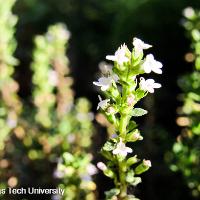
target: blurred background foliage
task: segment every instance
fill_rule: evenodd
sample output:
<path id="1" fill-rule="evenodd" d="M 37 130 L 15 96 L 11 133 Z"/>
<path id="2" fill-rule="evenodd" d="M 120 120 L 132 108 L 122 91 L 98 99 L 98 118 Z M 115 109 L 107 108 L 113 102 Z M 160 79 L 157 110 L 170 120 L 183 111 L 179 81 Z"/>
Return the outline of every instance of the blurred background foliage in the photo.
<path id="1" fill-rule="evenodd" d="M 14 8 L 14 12 L 19 18 L 16 35 L 18 46 L 15 56 L 21 61 L 16 70 L 15 77 L 20 86 L 19 94 L 22 99 L 32 105 L 32 94 L 33 86 L 31 81 L 33 72 L 29 66 L 32 61 L 32 55 L 34 43 L 33 40 L 34 36 L 45 32 L 48 26 L 57 22 L 62 22 L 66 24 L 71 33 L 71 37 L 69 43 L 69 56 L 72 75 L 74 78 L 74 83 L 73 88 L 75 92 L 75 97 L 85 96 L 89 98 L 94 105 L 97 105 L 97 96 L 92 84 L 98 70 L 98 63 L 105 59 L 105 56 L 114 52 L 119 45 L 124 42 L 131 44 L 133 36 L 136 36 L 153 45 L 153 52 L 158 60 L 162 62 L 164 66 L 164 74 L 160 77 L 155 77 L 158 82 L 162 83 L 163 88 L 156 93 L 155 97 L 150 96 L 144 103 L 150 114 L 140 121 L 141 127 L 146 135 L 144 145 L 136 148 L 139 155 L 143 154 L 148 158 L 152 160 L 153 166 L 152 170 L 143 177 L 144 183 L 136 191 L 142 199 L 165 200 L 178 200 L 176 199 L 188 200 L 193 199 L 188 188 L 180 173 L 172 173 L 164 162 L 165 151 L 170 150 L 177 136 L 180 132 L 180 128 L 176 124 L 176 108 L 182 103 L 177 100 L 177 95 L 181 92 L 177 85 L 177 78 L 183 74 L 192 71 L 192 67 L 184 61 L 184 56 L 190 47 L 190 42 L 186 36 L 185 31 L 182 25 L 182 10 L 186 7 L 191 6 L 195 8 L 200 8 L 200 4 L 199 0 L 170 0 L 166 1 L 160 0 L 81 0 L 47 0 L 43 1 L 35 0 L 18 0 Z M 103 191 L 111 187 L 109 182 L 99 174 L 97 177 L 97 184 L 99 187 L 99 199 L 103 199 Z M 99 133 L 95 135 L 93 148 L 96 153 L 105 137 L 105 130 L 96 125 Z M 24 151 L 21 145 L 17 145 L 17 151 Z M 27 171 L 31 168 L 26 168 L 27 174 L 32 174 Z M 95 160 L 100 159 L 96 155 Z M 94 112 L 97 108 L 93 106 Z M 34 184 L 38 185 L 36 179 Z M 48 166 L 44 171 L 48 171 Z"/>
<path id="2" fill-rule="evenodd" d="M 171 168 L 174 171 L 180 171 L 182 172 L 187 183 L 192 192 L 193 196 L 199 198 L 200 194 L 200 136 L 200 73 L 200 15 L 200 11 L 189 7 L 183 11 L 185 17 L 184 22 L 184 26 L 191 41 L 191 49 L 193 50 L 185 55 L 186 61 L 194 63 L 193 71 L 184 75 L 178 79 L 178 83 L 183 92 L 178 98 L 183 102 L 183 106 L 178 108 L 177 112 L 179 116 L 176 121 L 178 125 L 182 127 L 181 134 L 177 138 L 177 142 L 173 146 L 173 153 L 171 156 L 169 153 L 169 158 L 171 157 L 172 161 Z"/>

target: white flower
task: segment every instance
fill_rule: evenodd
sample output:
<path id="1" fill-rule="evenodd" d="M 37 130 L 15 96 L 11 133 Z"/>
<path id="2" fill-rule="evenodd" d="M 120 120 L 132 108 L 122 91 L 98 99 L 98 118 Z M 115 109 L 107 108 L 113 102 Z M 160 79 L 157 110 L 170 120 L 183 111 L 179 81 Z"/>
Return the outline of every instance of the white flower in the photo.
<path id="1" fill-rule="evenodd" d="M 192 18 L 195 14 L 195 12 L 193 8 L 192 7 L 188 7 L 183 10 L 183 15 L 187 18 Z"/>
<path id="2" fill-rule="evenodd" d="M 86 169 L 87 169 L 87 173 L 91 176 L 95 175 L 96 173 L 97 175 L 98 170 L 97 169 L 93 164 L 89 163 Z"/>
<path id="3" fill-rule="evenodd" d="M 56 71 L 54 70 L 49 70 L 48 77 L 49 84 L 53 85 L 51 86 L 56 86 L 58 83 L 58 75 Z"/>
<path id="4" fill-rule="evenodd" d="M 98 79 L 98 82 L 93 82 L 94 85 L 101 87 L 101 90 L 104 91 L 108 90 L 112 85 L 113 80 L 114 81 L 112 77 L 102 77 Z"/>
<path id="5" fill-rule="evenodd" d="M 110 106 L 107 110 L 108 115 L 109 114 L 113 114 L 116 113 L 116 109 L 114 107 Z"/>
<path id="6" fill-rule="evenodd" d="M 64 172 L 57 170 L 55 170 L 53 174 L 54 177 L 57 178 L 63 178 L 64 176 Z"/>
<path id="7" fill-rule="evenodd" d="M 142 65 L 143 68 L 146 73 L 150 73 L 152 71 L 158 74 L 162 74 L 162 70 L 161 69 L 163 65 L 162 64 L 162 63 L 155 60 L 153 55 L 152 54 L 148 54 L 150 55 L 147 55 L 145 60 L 143 64 Z"/>
<path id="8" fill-rule="evenodd" d="M 17 125 L 17 120 L 9 117 L 8 118 L 6 121 L 6 125 L 7 124 L 9 128 L 15 128 Z"/>
<path id="9" fill-rule="evenodd" d="M 147 91 L 151 93 L 154 93 L 154 89 L 156 88 L 160 88 L 161 86 L 162 85 L 158 83 L 154 83 L 156 82 L 152 79 L 148 79 L 146 80 L 142 77 L 141 76 L 140 86 L 142 90 Z"/>
<path id="10" fill-rule="evenodd" d="M 71 34 L 70 33 L 66 28 L 62 28 L 64 29 L 60 29 L 59 36 L 61 39 L 65 40 L 69 40 Z"/>
<path id="11" fill-rule="evenodd" d="M 127 153 L 132 153 L 132 149 L 128 147 L 125 147 L 127 146 L 123 143 L 121 138 L 120 137 L 120 141 L 117 145 L 116 149 L 113 150 L 113 154 L 118 155 L 120 155 L 126 157 Z"/>
<path id="12" fill-rule="evenodd" d="M 143 54 L 143 50 L 146 49 L 150 49 L 148 48 L 152 47 L 152 45 L 146 44 L 141 40 L 137 38 L 133 38 L 133 44 L 135 51 L 135 56 L 137 59 L 138 55 L 139 57 L 142 52 Z"/>
<path id="13" fill-rule="evenodd" d="M 98 110 L 100 108 L 104 110 L 107 106 L 108 108 L 108 102 L 111 100 L 109 99 L 102 100 L 101 96 L 99 94 L 98 97 L 100 101 L 98 104 L 97 109 Z"/>
<path id="14" fill-rule="evenodd" d="M 132 106 L 135 102 L 135 100 L 136 100 L 134 95 L 130 95 L 129 97 L 128 95 L 127 102 L 128 106 Z"/>
<path id="15" fill-rule="evenodd" d="M 137 140 L 143 140 L 143 137 L 139 134 L 141 133 L 135 133 L 133 136 L 134 139 Z"/>
<path id="16" fill-rule="evenodd" d="M 107 170 L 107 166 L 102 162 L 98 162 L 97 165 L 98 168 L 103 171 Z"/>
<path id="17" fill-rule="evenodd" d="M 112 74 L 111 76 L 114 81 L 117 82 L 118 82 L 119 78 L 117 74 Z"/>
<path id="18" fill-rule="evenodd" d="M 75 134 L 72 133 L 67 136 L 67 140 L 69 143 L 70 144 L 74 143 L 76 139 Z"/>
<path id="19" fill-rule="evenodd" d="M 144 165 L 148 167 L 149 167 L 153 166 L 151 165 L 151 161 L 149 160 L 145 160 L 144 158 L 143 163 Z"/>
<path id="20" fill-rule="evenodd" d="M 99 64 L 99 68 L 103 75 L 104 74 L 111 74 L 112 72 L 112 65 L 108 64 L 105 62 L 100 62 Z"/>
<path id="21" fill-rule="evenodd" d="M 119 65 L 123 65 L 121 64 L 125 63 L 129 61 L 129 59 L 130 58 L 126 57 L 126 53 L 127 47 L 124 43 L 123 45 L 121 45 L 115 53 L 115 55 L 110 55 L 106 56 L 106 59 L 109 60 L 117 62 Z"/>

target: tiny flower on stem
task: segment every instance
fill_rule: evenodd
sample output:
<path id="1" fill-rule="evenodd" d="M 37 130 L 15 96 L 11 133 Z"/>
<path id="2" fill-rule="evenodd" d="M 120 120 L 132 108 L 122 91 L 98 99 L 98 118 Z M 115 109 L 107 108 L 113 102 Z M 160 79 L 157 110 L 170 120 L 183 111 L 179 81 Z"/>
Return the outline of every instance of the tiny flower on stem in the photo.
<path id="1" fill-rule="evenodd" d="M 118 82 L 119 80 L 119 78 L 117 74 L 114 74 L 111 76 L 114 81 L 114 82 Z"/>
<path id="2" fill-rule="evenodd" d="M 158 74 L 162 74 L 162 69 L 161 71 L 162 66 L 163 66 L 161 62 L 155 60 L 153 55 L 152 54 L 148 54 L 150 55 L 147 55 L 145 60 L 142 66 L 145 72 L 146 73 L 150 73 L 152 71 Z"/>
<path id="3" fill-rule="evenodd" d="M 113 73 L 112 72 L 112 65 L 105 63 L 107 62 L 102 62 L 100 63 L 99 64 L 99 68 L 102 74 L 106 74 L 105 75 Z"/>
<path id="4" fill-rule="evenodd" d="M 148 49 L 152 47 L 152 45 L 146 44 L 141 40 L 137 38 L 133 38 L 133 43 L 135 56 L 136 58 L 140 56 L 141 52 L 142 54 L 144 49 Z"/>
<path id="5" fill-rule="evenodd" d="M 98 79 L 98 82 L 93 82 L 94 85 L 101 87 L 101 90 L 104 91 L 108 90 L 112 85 L 113 81 L 115 82 L 116 80 L 116 76 L 115 78 L 111 77 L 102 77 Z"/>
<path id="6" fill-rule="evenodd" d="M 162 85 L 158 83 L 154 83 L 156 82 L 152 79 L 149 79 L 145 80 L 142 76 L 140 79 L 140 86 L 142 90 L 147 91 L 151 93 L 154 93 L 154 89 L 156 88 L 160 88 L 161 86 Z"/>
<path id="7" fill-rule="evenodd" d="M 136 101 L 135 96 L 131 95 L 129 97 L 128 95 L 127 102 L 128 106 L 133 106 L 133 105 Z"/>
<path id="8" fill-rule="evenodd" d="M 151 161 L 149 160 L 145 160 L 144 158 L 143 162 L 144 166 L 151 167 L 152 165 L 151 166 Z"/>
<path id="9" fill-rule="evenodd" d="M 132 153 L 132 149 L 128 147 L 125 147 L 127 146 L 123 143 L 121 138 L 120 137 L 120 142 L 118 143 L 116 148 L 113 150 L 113 154 L 118 155 L 120 155 L 126 157 L 128 153 Z"/>
<path id="10" fill-rule="evenodd" d="M 97 165 L 98 168 L 103 171 L 107 170 L 107 166 L 102 162 L 98 162 Z"/>
<path id="11" fill-rule="evenodd" d="M 98 110 L 100 108 L 104 110 L 108 107 L 108 102 L 111 100 L 109 99 L 102 100 L 101 96 L 99 94 L 98 97 L 100 101 L 98 104 L 97 109 Z"/>
<path id="12" fill-rule="evenodd" d="M 129 61 L 129 59 L 126 55 L 126 50 L 128 49 L 126 45 L 124 44 L 122 45 L 121 45 L 115 53 L 115 55 L 110 55 L 106 56 L 106 59 L 109 60 L 117 62 L 119 65 L 123 65 L 121 64 L 125 63 Z"/>
<path id="13" fill-rule="evenodd" d="M 136 132 L 133 136 L 133 138 L 135 141 L 139 140 L 143 140 L 143 138 L 140 134 L 139 131 L 137 134 Z"/>
<path id="14" fill-rule="evenodd" d="M 193 8 L 192 7 L 188 7 L 183 10 L 183 14 L 186 18 L 190 18 L 189 19 L 194 17 L 195 16 L 195 12 Z"/>
<path id="15" fill-rule="evenodd" d="M 115 114 L 116 113 L 116 109 L 114 107 L 110 106 L 109 108 L 108 106 L 107 113 L 110 114 Z"/>

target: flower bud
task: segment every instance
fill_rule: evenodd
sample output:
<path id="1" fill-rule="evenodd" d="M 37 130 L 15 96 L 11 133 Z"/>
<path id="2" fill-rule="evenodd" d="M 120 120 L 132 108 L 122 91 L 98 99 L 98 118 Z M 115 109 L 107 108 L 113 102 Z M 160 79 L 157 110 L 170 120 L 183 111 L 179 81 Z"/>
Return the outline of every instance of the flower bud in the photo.
<path id="1" fill-rule="evenodd" d="M 103 171 L 107 170 L 107 166 L 102 162 L 98 162 L 97 165 L 98 168 Z"/>
<path id="2" fill-rule="evenodd" d="M 108 106 L 107 113 L 110 114 L 115 114 L 116 112 L 115 108 L 111 106 L 109 108 Z"/>
<path id="3" fill-rule="evenodd" d="M 146 160 L 144 159 L 142 163 L 138 166 L 136 167 L 135 172 L 137 174 L 141 174 L 146 171 L 151 167 L 151 161 L 150 160 Z"/>
<path id="4" fill-rule="evenodd" d="M 144 139 L 143 138 L 138 130 L 139 129 L 136 129 L 131 132 L 127 134 L 126 139 L 128 142 L 135 142 L 136 141 Z"/>
<path id="5" fill-rule="evenodd" d="M 136 99 L 135 98 L 133 95 L 129 95 L 131 96 L 128 96 L 127 101 L 128 106 L 133 106 L 135 102 Z"/>
<path id="6" fill-rule="evenodd" d="M 139 162 L 139 158 L 138 160 L 137 155 L 134 156 L 129 158 L 128 157 L 127 164 L 129 166 L 133 165 L 138 162 Z"/>

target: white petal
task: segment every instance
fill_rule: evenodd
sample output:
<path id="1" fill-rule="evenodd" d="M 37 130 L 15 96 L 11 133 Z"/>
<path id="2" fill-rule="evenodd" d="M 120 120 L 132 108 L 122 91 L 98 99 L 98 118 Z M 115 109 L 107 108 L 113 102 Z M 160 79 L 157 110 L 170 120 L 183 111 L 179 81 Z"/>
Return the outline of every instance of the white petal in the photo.
<path id="1" fill-rule="evenodd" d="M 161 86 L 162 85 L 158 83 L 154 83 L 154 88 L 160 88 Z"/>
<path id="2" fill-rule="evenodd" d="M 112 55 L 107 55 L 106 58 L 107 60 L 116 61 L 116 56 Z"/>
<path id="3" fill-rule="evenodd" d="M 162 70 L 159 68 L 155 68 L 151 71 L 153 71 L 158 74 L 162 74 Z"/>
<path id="4" fill-rule="evenodd" d="M 109 89 L 109 86 L 102 86 L 101 89 L 103 91 L 105 91 Z"/>
<path id="5" fill-rule="evenodd" d="M 143 66 L 145 73 L 150 73 L 151 72 L 151 68 L 147 65 L 146 64 L 144 65 Z"/>
<path id="6" fill-rule="evenodd" d="M 154 79 L 147 79 L 146 82 L 147 84 L 151 84 L 151 85 L 155 83 Z"/>
<path id="7" fill-rule="evenodd" d="M 116 154 L 114 155 L 119 154 L 119 148 L 118 150 L 117 148 L 113 150 L 113 154 Z"/>
<path id="8" fill-rule="evenodd" d="M 117 74 L 113 74 L 112 77 L 115 82 L 118 82 L 119 78 Z"/>
<path id="9" fill-rule="evenodd" d="M 100 95 L 98 95 L 99 101 L 102 101 L 102 99 Z"/>
<path id="10" fill-rule="evenodd" d="M 132 153 L 133 151 L 131 148 L 127 147 L 126 148 L 126 152 L 128 153 Z"/>
<path id="11" fill-rule="evenodd" d="M 98 82 L 93 82 L 94 85 L 99 86 L 103 86 Z"/>
<path id="12" fill-rule="evenodd" d="M 126 157 L 127 156 L 127 152 L 125 151 L 121 151 L 120 154 L 121 156 Z"/>
<path id="13" fill-rule="evenodd" d="M 154 93 L 154 88 L 150 88 L 149 86 L 148 91 L 148 92 L 153 93 Z"/>

